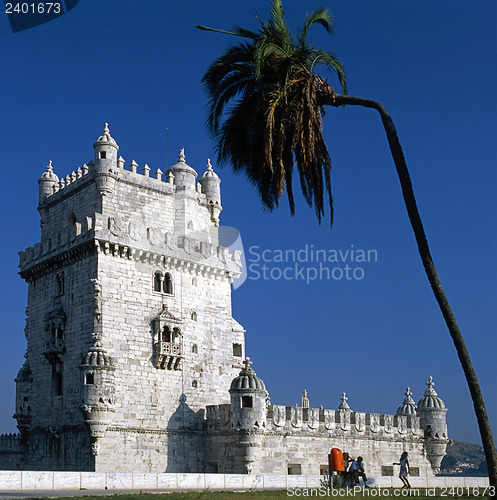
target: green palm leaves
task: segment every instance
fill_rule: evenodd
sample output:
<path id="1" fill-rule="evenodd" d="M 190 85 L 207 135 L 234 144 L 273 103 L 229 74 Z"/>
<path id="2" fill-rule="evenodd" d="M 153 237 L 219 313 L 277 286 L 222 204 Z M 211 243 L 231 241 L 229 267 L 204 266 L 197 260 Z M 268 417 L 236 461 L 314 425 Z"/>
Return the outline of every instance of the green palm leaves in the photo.
<path id="1" fill-rule="evenodd" d="M 247 39 L 231 47 L 209 67 L 203 78 L 203 83 L 209 97 L 208 126 L 216 142 L 220 162 L 231 164 L 235 171 L 244 173 L 258 191 L 265 208 L 271 210 L 277 207 L 281 196 L 286 191 L 291 212 L 296 212 L 292 184 L 294 175 L 298 176 L 303 194 L 309 206 L 313 206 L 320 222 L 325 212 L 325 196 L 329 202 L 331 221 L 333 221 L 333 207 L 331 189 L 331 161 L 323 136 L 323 123 L 324 109 L 320 97 L 325 92 L 329 93 L 334 91 L 316 72 L 321 67 L 337 76 L 343 93 L 346 93 L 346 80 L 344 68 L 332 53 L 317 48 L 308 42 L 309 30 L 316 25 L 321 27 L 333 34 L 333 20 L 329 9 L 321 8 L 308 15 L 302 26 L 293 37 L 286 24 L 281 0 L 272 0 L 268 23 L 260 21 L 260 30 L 254 32 L 238 27 L 229 32 L 202 27 L 198 28 L 239 36 Z"/>

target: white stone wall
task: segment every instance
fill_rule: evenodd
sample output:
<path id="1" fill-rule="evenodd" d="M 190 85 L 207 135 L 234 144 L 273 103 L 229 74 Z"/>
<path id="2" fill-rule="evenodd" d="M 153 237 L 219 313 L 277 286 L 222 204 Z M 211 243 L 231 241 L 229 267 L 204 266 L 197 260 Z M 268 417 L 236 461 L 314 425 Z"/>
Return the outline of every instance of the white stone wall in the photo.
<path id="1" fill-rule="evenodd" d="M 0 492 L 35 491 L 44 490 L 53 491 L 86 489 L 89 493 L 101 490 L 156 490 L 160 491 L 189 490 L 242 490 L 287 489 L 295 496 L 318 496 L 318 492 L 305 494 L 301 491 L 296 492 L 296 488 L 317 489 L 321 487 L 322 475 L 256 475 L 228 474 L 200 474 L 116 473 L 32 471 L 0 471 Z M 464 488 L 458 493 L 476 496 L 488 495 L 489 479 L 484 477 L 437 477 L 435 478 L 409 478 L 413 488 Z M 400 487 L 399 478 L 382 477 L 371 477 L 370 485 L 377 488 Z"/>

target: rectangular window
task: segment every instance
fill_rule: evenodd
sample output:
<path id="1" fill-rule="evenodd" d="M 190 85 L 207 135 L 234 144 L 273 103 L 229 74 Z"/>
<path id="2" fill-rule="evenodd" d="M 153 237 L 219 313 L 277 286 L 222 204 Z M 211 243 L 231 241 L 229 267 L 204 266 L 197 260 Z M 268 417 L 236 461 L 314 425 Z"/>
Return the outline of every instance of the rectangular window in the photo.
<path id="1" fill-rule="evenodd" d="M 234 343 L 233 346 L 233 356 L 240 357 L 242 357 L 242 345 L 238 343 Z"/>
<path id="2" fill-rule="evenodd" d="M 100 159 L 106 159 L 106 151 L 100 151 Z"/>
<path id="3" fill-rule="evenodd" d="M 393 476 L 394 474 L 394 467 L 392 466 L 382 466 L 381 471 L 382 471 L 381 474 L 383 476 Z"/>
<path id="4" fill-rule="evenodd" d="M 288 475 L 301 475 L 302 473 L 302 469 L 301 464 L 288 464 Z"/>
<path id="5" fill-rule="evenodd" d="M 85 379 L 85 383 L 88 385 L 93 385 L 94 383 L 94 373 L 87 373 Z"/>
<path id="6" fill-rule="evenodd" d="M 242 396 L 241 401 L 241 407 L 244 408 L 251 408 L 253 407 L 253 403 L 252 396 Z"/>

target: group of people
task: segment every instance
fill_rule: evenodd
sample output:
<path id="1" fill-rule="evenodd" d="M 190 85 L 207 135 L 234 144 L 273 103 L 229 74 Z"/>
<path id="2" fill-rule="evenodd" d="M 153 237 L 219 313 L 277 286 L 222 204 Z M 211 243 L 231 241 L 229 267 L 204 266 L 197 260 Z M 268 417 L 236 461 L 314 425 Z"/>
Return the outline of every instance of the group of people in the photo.
<path id="1" fill-rule="evenodd" d="M 346 452 L 343 453 L 344 466 L 344 470 L 342 474 L 342 487 L 346 487 L 348 482 L 351 487 L 359 484 L 359 478 L 362 478 L 364 486 L 368 488 L 367 481 L 367 477 L 365 471 L 365 465 L 361 456 L 358 456 L 355 460 Z M 402 488 L 411 488 L 408 478 L 410 471 L 407 452 L 403 452 L 398 462 L 394 463 L 394 465 L 400 465 L 400 470 L 399 477 L 403 484 Z"/>
<path id="2" fill-rule="evenodd" d="M 365 467 L 362 456 L 358 456 L 355 460 L 345 451 L 343 454 L 344 465 L 344 469 L 342 477 L 342 486 L 347 486 L 347 482 L 350 482 L 350 486 L 352 487 L 359 484 L 359 478 L 362 478 L 365 487 L 368 487 L 367 482 L 367 477 L 365 471 Z"/>

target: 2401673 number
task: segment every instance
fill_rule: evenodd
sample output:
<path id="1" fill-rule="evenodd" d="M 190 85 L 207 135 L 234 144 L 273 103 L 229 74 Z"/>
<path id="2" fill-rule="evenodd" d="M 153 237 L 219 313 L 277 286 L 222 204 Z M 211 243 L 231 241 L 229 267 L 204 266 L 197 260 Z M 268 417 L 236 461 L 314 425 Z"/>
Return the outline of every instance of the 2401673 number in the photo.
<path id="1" fill-rule="evenodd" d="M 49 14 L 51 13 L 58 14 L 62 12 L 62 8 L 60 3 L 41 2 L 39 3 L 5 3 L 6 10 L 6 14 Z"/>
<path id="2" fill-rule="evenodd" d="M 494 497 L 496 492 L 495 487 L 492 486 L 488 487 L 451 487 L 441 488 L 440 495 L 442 497 L 454 497 L 471 496 L 475 498 L 480 496 L 484 497 L 485 496 Z"/>

